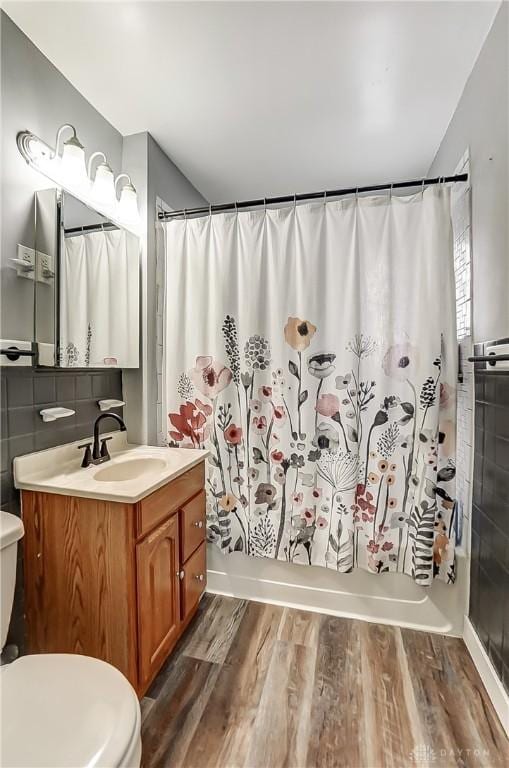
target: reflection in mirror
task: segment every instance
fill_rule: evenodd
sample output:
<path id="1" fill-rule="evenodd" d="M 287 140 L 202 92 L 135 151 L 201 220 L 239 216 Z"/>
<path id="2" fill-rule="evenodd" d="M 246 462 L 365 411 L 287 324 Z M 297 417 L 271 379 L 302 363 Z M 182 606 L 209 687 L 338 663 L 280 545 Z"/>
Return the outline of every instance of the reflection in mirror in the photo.
<path id="1" fill-rule="evenodd" d="M 53 188 L 37 192 L 35 196 L 35 260 L 36 264 L 35 277 L 36 282 L 35 299 L 35 339 L 38 343 L 41 364 L 54 365 L 54 355 L 57 323 L 56 318 L 56 298 L 58 279 L 56 272 L 58 261 L 58 190 Z"/>
<path id="2" fill-rule="evenodd" d="M 34 219 L 34 207 L 33 198 L 29 195 L 20 199 L 16 195 L 4 193 L 2 201 L 4 212 L 1 235 L 0 323 L 3 340 L 32 342 L 34 338 L 35 250 Z"/>
<path id="3" fill-rule="evenodd" d="M 139 366 L 139 241 L 136 236 L 112 223 L 67 193 L 52 190 L 37 194 L 39 215 L 36 232 L 41 263 L 41 282 L 37 282 L 36 296 L 37 340 L 41 343 L 51 337 L 56 340 L 56 364 L 62 367 L 113 367 L 130 368 Z M 51 209 L 49 192 L 53 192 L 53 231 L 51 227 Z M 56 232 L 55 245 L 51 246 L 51 231 Z"/>

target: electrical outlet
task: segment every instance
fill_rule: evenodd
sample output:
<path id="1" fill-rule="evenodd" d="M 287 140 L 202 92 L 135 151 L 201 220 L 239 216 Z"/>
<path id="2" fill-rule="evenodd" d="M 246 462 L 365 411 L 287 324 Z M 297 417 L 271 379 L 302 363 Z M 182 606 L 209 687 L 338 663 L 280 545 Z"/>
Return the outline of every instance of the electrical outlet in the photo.
<path id="1" fill-rule="evenodd" d="M 17 276 L 25 279 L 34 280 L 36 261 L 35 250 L 21 244 L 17 244 L 17 256 L 9 260 L 11 265 L 17 272 Z"/>
<path id="2" fill-rule="evenodd" d="M 53 268 L 53 259 L 50 255 L 37 251 L 36 256 L 36 278 L 37 282 L 41 282 L 47 284 L 51 284 L 53 281 L 55 276 Z"/>

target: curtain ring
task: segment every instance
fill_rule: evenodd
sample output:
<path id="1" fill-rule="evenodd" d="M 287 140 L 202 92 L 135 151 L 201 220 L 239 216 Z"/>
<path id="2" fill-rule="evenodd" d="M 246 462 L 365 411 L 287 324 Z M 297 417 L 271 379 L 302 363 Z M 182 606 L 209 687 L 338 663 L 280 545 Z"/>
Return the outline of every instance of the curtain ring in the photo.
<path id="1" fill-rule="evenodd" d="M 390 184 L 389 197 L 392 202 L 393 185 L 393 183 Z"/>
<path id="2" fill-rule="evenodd" d="M 358 188 L 356 188 L 355 191 L 355 200 L 358 205 L 359 196 L 358 198 Z"/>
<path id="3" fill-rule="evenodd" d="M 296 193 L 294 193 L 293 199 L 294 197 L 293 204 L 294 210 L 296 210 L 296 204 L 297 200 L 296 197 Z"/>
<path id="4" fill-rule="evenodd" d="M 423 199 L 424 192 L 425 180 L 423 177 L 421 188 L 421 199 Z"/>
<path id="5" fill-rule="evenodd" d="M 327 193 L 328 192 L 324 191 L 324 203 L 323 203 L 325 207 L 326 203 Z"/>
<path id="6" fill-rule="evenodd" d="M 187 220 L 187 210 L 185 209 L 183 209 L 184 215 L 184 220 Z"/>
<path id="7" fill-rule="evenodd" d="M 266 198 L 262 199 L 264 200 L 264 212 L 266 215 L 267 209 Z"/>
<path id="8" fill-rule="evenodd" d="M 235 212 L 237 216 L 238 214 L 238 207 L 237 202 L 236 200 L 234 204 L 235 206 Z"/>
<path id="9" fill-rule="evenodd" d="M 212 215 L 212 205 L 213 204 L 209 203 L 209 217 L 213 216 Z"/>

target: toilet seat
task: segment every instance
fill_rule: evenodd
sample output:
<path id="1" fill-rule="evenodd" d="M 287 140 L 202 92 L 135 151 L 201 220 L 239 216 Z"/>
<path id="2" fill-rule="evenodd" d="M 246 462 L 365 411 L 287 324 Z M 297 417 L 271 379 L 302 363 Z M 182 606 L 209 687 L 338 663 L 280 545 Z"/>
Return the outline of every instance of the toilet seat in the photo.
<path id="1" fill-rule="evenodd" d="M 0 669 L 1 723 L 2 740 L 0 765 L 10 768 L 130 768 L 139 767 L 141 754 L 139 702 L 133 688 L 118 670 L 105 662 L 85 656 L 70 654 L 38 654 L 23 657 Z"/>

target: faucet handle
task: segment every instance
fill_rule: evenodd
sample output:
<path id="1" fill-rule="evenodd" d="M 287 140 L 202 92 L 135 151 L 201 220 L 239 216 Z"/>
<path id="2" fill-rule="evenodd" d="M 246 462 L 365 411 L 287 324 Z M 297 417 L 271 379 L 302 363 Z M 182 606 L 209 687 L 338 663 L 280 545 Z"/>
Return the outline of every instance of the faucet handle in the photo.
<path id="1" fill-rule="evenodd" d="M 100 457 L 103 458 L 110 458 L 107 445 L 106 446 L 107 441 L 111 440 L 113 436 L 109 436 L 107 437 L 101 438 L 101 442 Z"/>
<path id="2" fill-rule="evenodd" d="M 85 451 L 81 465 L 84 469 L 90 465 L 92 460 L 91 451 L 91 447 L 92 443 L 88 441 L 88 443 L 77 446 L 78 450 L 85 448 Z"/>

